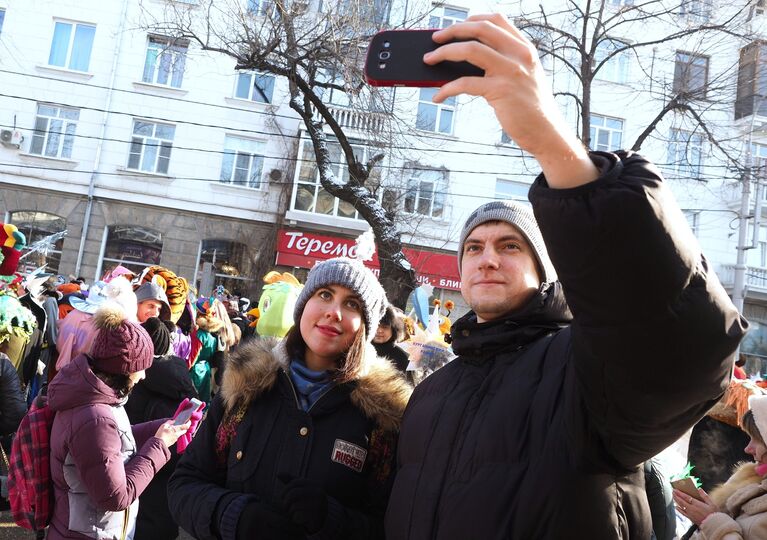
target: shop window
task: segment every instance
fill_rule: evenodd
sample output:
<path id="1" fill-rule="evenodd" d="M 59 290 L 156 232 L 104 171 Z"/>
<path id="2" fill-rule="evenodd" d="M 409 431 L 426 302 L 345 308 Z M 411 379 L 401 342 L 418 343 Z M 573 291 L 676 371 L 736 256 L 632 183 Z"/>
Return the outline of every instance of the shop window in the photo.
<path id="1" fill-rule="evenodd" d="M 124 225 L 116 225 L 107 228 L 106 243 L 102 260 L 101 268 L 107 270 L 121 265 L 135 272 L 140 273 L 146 267 L 160 264 L 161 255 L 163 246 L 163 238 L 160 232 L 144 227 Z"/>
<path id="2" fill-rule="evenodd" d="M 247 245 L 237 242 L 221 239 L 207 239 L 202 241 L 198 264 L 197 281 L 196 285 L 201 294 L 211 294 L 216 287 L 221 285 L 232 294 L 241 295 L 248 290 L 251 284 L 255 261 Z"/>
<path id="3" fill-rule="evenodd" d="M 35 211 L 16 211 L 10 213 L 10 222 L 18 228 L 26 237 L 28 249 L 35 243 L 66 230 L 66 219 L 51 213 Z M 63 237 L 52 243 L 48 242 L 43 243 L 41 249 L 27 255 L 23 254 L 20 269 L 24 268 L 30 270 L 46 265 L 46 272 L 58 274 L 64 240 Z M 26 248 L 25 253 L 30 251 Z"/>

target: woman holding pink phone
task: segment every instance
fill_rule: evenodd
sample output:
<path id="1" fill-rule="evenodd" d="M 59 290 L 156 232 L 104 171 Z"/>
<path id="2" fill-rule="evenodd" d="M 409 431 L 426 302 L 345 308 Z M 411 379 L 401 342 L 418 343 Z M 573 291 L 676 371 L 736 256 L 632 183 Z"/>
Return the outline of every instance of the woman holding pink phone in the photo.
<path id="1" fill-rule="evenodd" d="M 118 304 L 105 303 L 94 315 L 94 324 L 97 330 L 90 353 L 77 356 L 58 373 L 48 387 L 49 405 L 56 413 L 51 432 L 51 476 L 54 486 L 54 508 L 47 539 L 117 538 L 131 540 L 134 536 L 139 503 L 138 498 L 158 471 L 167 463 L 171 455 L 169 449 L 190 428 L 190 422 L 175 426 L 168 418 L 132 425 L 124 408 L 125 403 L 135 384 L 143 379 L 153 360 L 153 345 L 149 335 L 139 324 L 130 320 Z"/>
<path id="2" fill-rule="evenodd" d="M 395 469 L 395 450 L 401 416 L 412 390 L 390 361 L 378 357 L 370 344 L 387 303 L 384 291 L 374 274 L 355 259 L 337 258 L 319 263 L 311 270 L 294 308 L 294 326 L 281 342 L 258 340 L 241 348 L 229 359 L 220 390 L 202 427 L 180 461 L 169 484 L 169 504 L 177 523 L 198 539 L 370 539 L 383 537 L 383 519 Z"/>
<path id="3" fill-rule="evenodd" d="M 767 437 L 767 395 L 751 396 L 749 400 L 750 410 L 745 413 L 741 421 L 741 427 L 751 438 L 744 451 L 754 457 L 754 462 L 740 465 L 725 483 L 713 490 L 710 496 L 703 489 L 699 489 L 699 497 L 694 497 L 677 489 L 674 490 L 674 498 L 678 511 L 692 521 L 699 530 L 688 537 L 694 540 L 755 540 L 767 538 L 767 445 L 765 441 Z"/>

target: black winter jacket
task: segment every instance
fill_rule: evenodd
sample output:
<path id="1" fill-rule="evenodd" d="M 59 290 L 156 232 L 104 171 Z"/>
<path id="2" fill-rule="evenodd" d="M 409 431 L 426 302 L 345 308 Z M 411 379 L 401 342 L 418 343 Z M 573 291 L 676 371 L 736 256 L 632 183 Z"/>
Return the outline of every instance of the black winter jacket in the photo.
<path id="1" fill-rule="evenodd" d="M 189 375 L 185 360 L 173 355 L 155 357 L 151 367 L 146 370 L 146 378 L 137 384 L 132 391 L 125 408 L 132 425 L 173 416 L 180 402 L 185 398 L 197 397 L 197 393 Z M 178 526 L 173 519 L 168 508 L 167 489 L 168 481 L 179 459 L 174 445 L 171 449 L 171 460 L 159 470 L 140 497 L 135 536 L 136 539 L 174 539 L 179 535 Z"/>
<path id="2" fill-rule="evenodd" d="M 648 539 L 652 532 L 641 464 L 675 441 L 701 417 L 723 393 L 732 369 L 733 353 L 747 325 L 732 305 L 654 166 L 636 154 L 591 153 L 602 174 L 596 181 L 573 189 L 550 189 L 541 175 L 532 186 L 529 198 L 573 316 L 571 325 L 561 328 L 568 317 L 559 284 L 543 284 L 537 296 L 520 312 L 480 325 L 472 311 L 452 325 L 453 349 L 460 356 L 417 386 L 403 418 L 398 454 L 399 468 L 386 517 L 386 535 L 392 539 Z"/>
<path id="3" fill-rule="evenodd" d="M 331 387 L 306 413 L 300 406 L 287 370 L 289 362 L 282 341 L 275 349 L 273 341 L 257 340 L 244 345 L 229 357 L 221 388 L 201 429 L 183 456 L 169 484 L 169 498 L 172 513 L 181 526 L 200 540 L 219 538 L 229 540 L 236 537 L 237 523 L 244 506 L 250 501 L 256 500 L 279 512 L 284 477 L 305 478 L 321 484 L 329 497 L 328 514 L 324 527 L 314 538 L 331 540 L 381 538 L 383 534 L 383 518 L 395 468 L 395 448 L 400 419 L 412 389 L 389 361 L 377 357 L 371 345 L 367 348 L 365 374 L 356 381 Z M 223 419 L 244 409 L 245 413 L 228 448 L 223 452 L 216 449 L 218 432 Z"/>
<path id="4" fill-rule="evenodd" d="M 7 355 L 0 353 L 0 436 L 12 434 L 16 431 L 21 420 L 26 412 L 26 404 L 19 377 L 17 371 Z"/>

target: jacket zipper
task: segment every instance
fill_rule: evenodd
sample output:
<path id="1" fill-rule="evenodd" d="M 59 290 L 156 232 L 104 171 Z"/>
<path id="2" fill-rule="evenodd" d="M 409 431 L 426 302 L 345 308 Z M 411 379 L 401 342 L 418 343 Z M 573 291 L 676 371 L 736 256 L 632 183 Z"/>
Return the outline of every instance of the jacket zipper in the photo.
<path id="1" fill-rule="evenodd" d="M 296 392 L 295 387 L 289 374 L 283 368 L 283 373 L 286 377 L 288 381 L 290 387 L 293 393 L 296 405 L 298 409 L 303 410 Z M 306 412 L 309 413 L 314 406 L 327 394 L 337 386 L 332 384 L 328 389 L 325 390 L 309 408 Z"/>
<path id="2" fill-rule="evenodd" d="M 121 536 L 121 540 L 126 540 L 127 533 L 129 521 L 130 506 L 125 510 L 124 515 L 125 513 L 124 518 L 123 530 Z"/>

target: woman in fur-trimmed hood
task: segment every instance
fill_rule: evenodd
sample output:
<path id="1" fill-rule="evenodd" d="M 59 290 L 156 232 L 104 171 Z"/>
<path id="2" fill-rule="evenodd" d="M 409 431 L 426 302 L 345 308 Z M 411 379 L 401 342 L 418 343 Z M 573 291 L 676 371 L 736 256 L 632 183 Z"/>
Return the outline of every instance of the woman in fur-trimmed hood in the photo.
<path id="1" fill-rule="evenodd" d="M 744 451 L 754 457 L 754 462 L 741 465 L 725 483 L 713 490 L 710 496 L 703 490 L 699 489 L 701 500 L 697 500 L 678 490 L 674 490 L 674 498 L 679 512 L 686 516 L 698 527 L 698 531 L 689 538 L 693 540 L 759 540 L 767 538 L 767 445 L 765 441 L 767 433 L 767 394 L 749 397 L 749 409 L 744 415 L 741 421 L 741 427 L 751 438 Z"/>
<path id="2" fill-rule="evenodd" d="M 294 307 L 294 326 L 281 342 L 258 340 L 238 349 L 228 360 L 220 392 L 214 400 L 208 418 L 182 458 L 169 484 L 169 507 L 177 522 L 198 539 L 383 539 L 383 519 L 395 471 L 395 450 L 401 417 L 412 389 L 388 360 L 378 357 L 370 342 L 386 305 L 385 294 L 375 276 L 358 261 L 337 257 L 314 266 Z"/>

